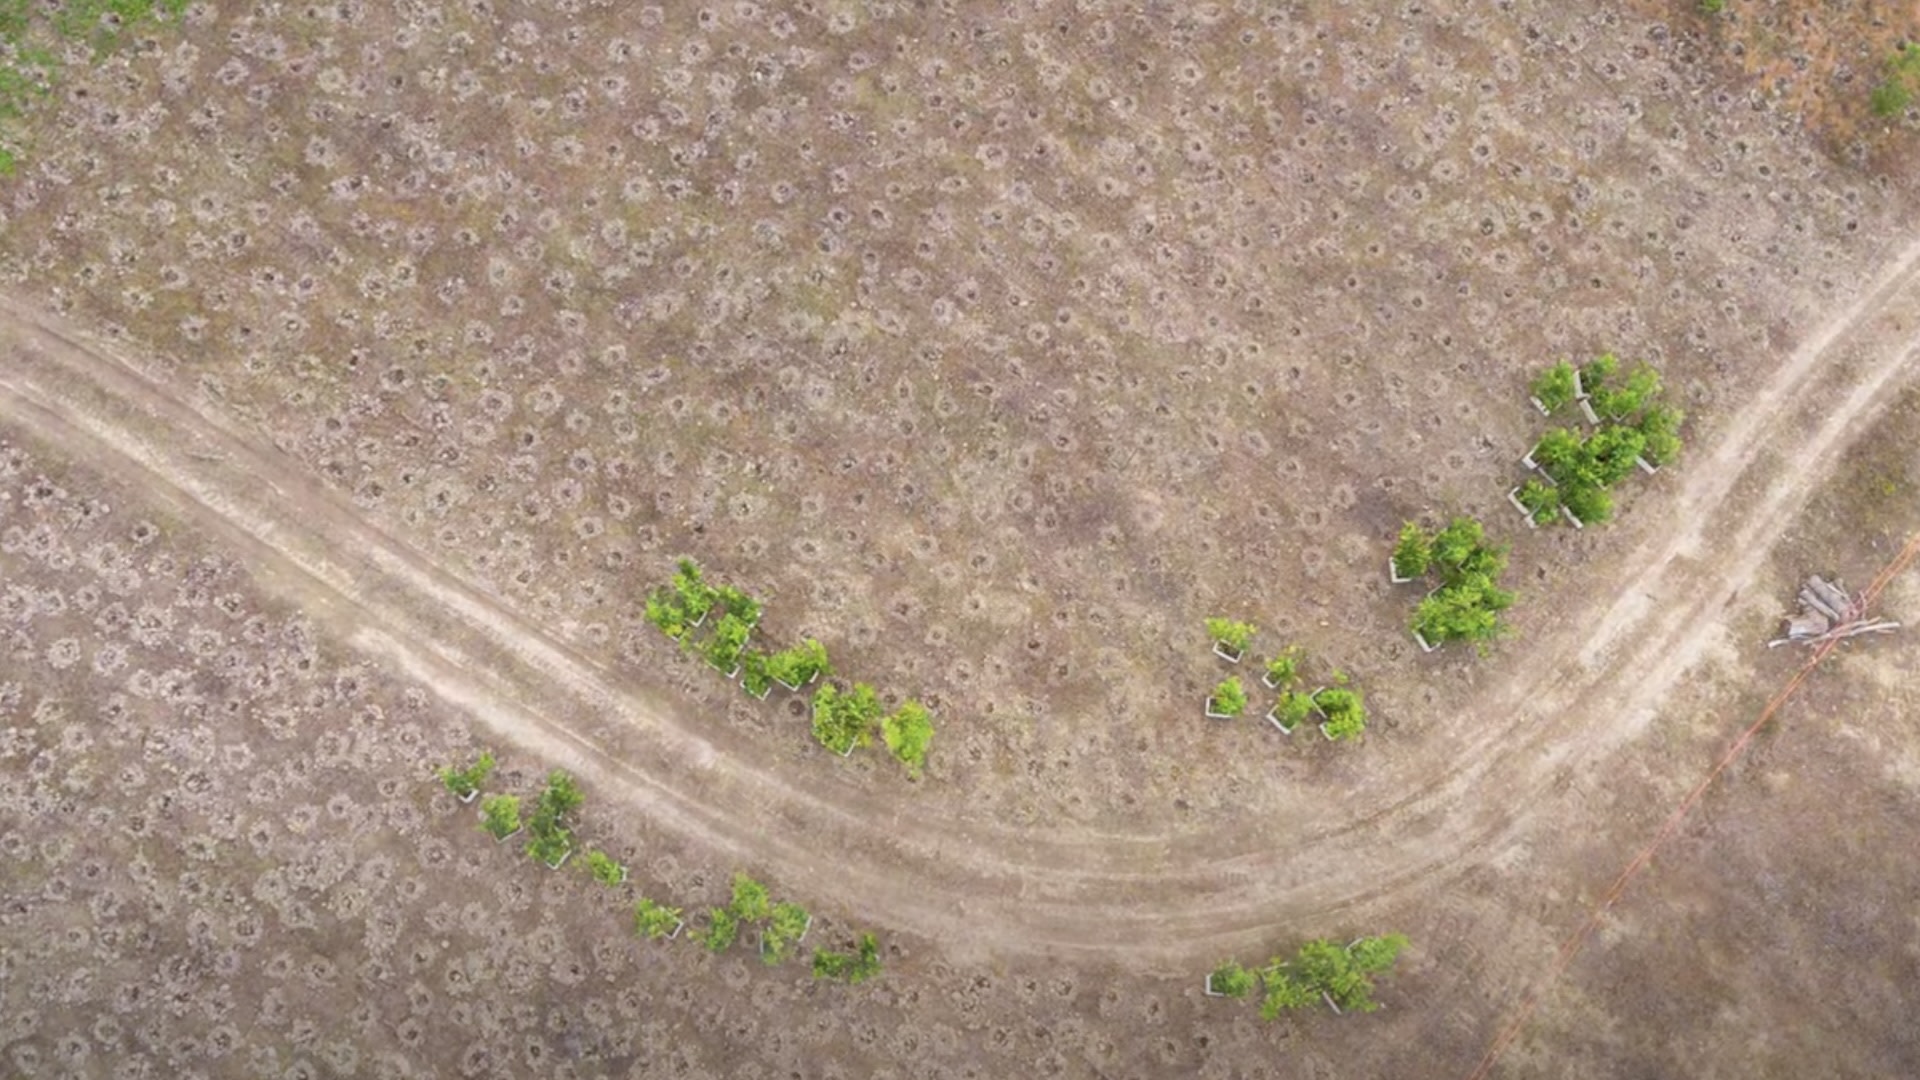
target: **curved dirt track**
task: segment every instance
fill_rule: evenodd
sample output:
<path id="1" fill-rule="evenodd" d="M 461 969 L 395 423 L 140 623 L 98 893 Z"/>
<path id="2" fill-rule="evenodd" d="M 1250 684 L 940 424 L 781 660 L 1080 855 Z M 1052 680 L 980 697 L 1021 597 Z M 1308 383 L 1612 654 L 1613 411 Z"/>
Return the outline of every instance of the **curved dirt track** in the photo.
<path id="1" fill-rule="evenodd" d="M 1920 345 L 1920 242 L 1906 247 L 1847 307 L 1810 336 L 1684 465 L 1685 485 L 1670 504 L 1641 504 L 1683 525 L 1637 549 L 1612 603 L 1566 613 L 1555 633 L 1527 643 L 1528 661 L 1485 697 L 1486 728 L 1419 776 L 1387 778 L 1351 795 L 1344 820 L 1269 839 L 1244 826 L 1156 836 L 951 826 L 915 817 L 911 791 L 868 797 L 809 770 L 769 771 L 724 750 L 646 689 L 637 674 L 608 668 L 372 525 L 293 460 L 253 436 L 183 403 L 52 317 L 0 299 L 0 423 L 131 483 L 183 520 L 233 546 L 263 583 L 335 633 L 434 687 L 501 735 L 590 776 L 663 824 L 753 866 L 812 899 L 968 953 L 1079 952 L 1174 964 L 1193 961 L 1281 922 L 1366 901 L 1460 870 L 1464 856 L 1491 846 L 1552 801 L 1544 793 L 1570 767 L 1633 735 L 1661 695 L 1711 641 L 1720 609 L 1895 383 Z"/>

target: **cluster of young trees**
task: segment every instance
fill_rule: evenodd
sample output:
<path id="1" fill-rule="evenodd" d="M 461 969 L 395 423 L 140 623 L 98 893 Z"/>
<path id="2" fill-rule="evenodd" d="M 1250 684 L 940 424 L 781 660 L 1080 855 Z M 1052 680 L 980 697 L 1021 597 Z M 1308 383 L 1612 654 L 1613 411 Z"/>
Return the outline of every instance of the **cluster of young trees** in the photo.
<path id="1" fill-rule="evenodd" d="M 1310 941 L 1300 947 L 1292 958 L 1275 957 L 1256 971 L 1232 961 L 1225 962 L 1208 975 L 1204 986 L 1208 995 L 1243 999 L 1261 990 L 1261 1017 L 1271 1021 L 1283 1012 L 1325 1004 L 1337 1014 L 1373 1011 L 1380 1007 L 1374 999 L 1374 977 L 1390 972 L 1409 941 L 1401 934 L 1361 938 L 1343 947 L 1329 940 Z"/>
<path id="2" fill-rule="evenodd" d="M 764 964 L 777 965 L 793 957 L 811 928 L 813 917 L 800 903 L 774 900 L 766 886 L 743 872 L 734 874 L 729 904 L 709 909 L 704 926 L 688 936 L 715 953 L 730 949 L 744 929 L 758 929 L 758 953 Z M 529 819 L 522 821 L 520 797 L 502 793 L 481 800 L 481 828 L 502 842 L 526 828 L 531 831 L 526 853 L 558 870 L 574 850 L 573 831 L 585 797 L 572 777 L 563 770 L 550 771 Z M 858 983 L 879 974 L 878 941 L 869 933 L 860 935 L 853 953 L 817 948 L 811 958 L 814 977 Z M 632 909 L 635 935 L 652 940 L 678 938 L 686 924 L 683 909 L 640 896 Z M 471 802 L 497 764 L 491 752 L 484 751 L 467 767 L 445 766 L 436 771 L 442 783 L 463 802 Z M 579 863 L 594 880 L 613 888 L 628 880 L 628 868 L 604 852 L 589 848 Z"/>
<path id="3" fill-rule="evenodd" d="M 1643 363 L 1622 375 L 1618 358 L 1606 353 L 1577 369 L 1565 360 L 1544 372 L 1533 383 L 1533 402 L 1549 416 L 1576 402 L 1593 428 L 1590 434 L 1564 427 L 1547 431 L 1524 461 L 1541 474 L 1509 492 L 1508 499 L 1537 527 L 1564 517 L 1578 527 L 1605 522 L 1613 515 L 1610 489 L 1638 468 L 1651 472 L 1676 459 L 1682 447 L 1679 430 L 1685 414 L 1658 401 L 1663 386 L 1656 370 Z"/>
<path id="4" fill-rule="evenodd" d="M 700 567 L 691 559 L 681 558 L 669 584 L 655 589 L 645 602 L 645 617 L 668 637 L 701 654 L 709 664 L 730 678 L 738 676 L 747 652 L 747 642 L 763 614 L 760 603 L 731 584 L 712 585 L 707 582 Z M 715 625 L 702 641 L 695 632 L 717 611 Z"/>
<path id="5" fill-rule="evenodd" d="M 813 917 L 802 905 L 788 901 L 774 901 L 766 886 L 743 872 L 733 875 L 730 903 L 708 909 L 705 926 L 690 933 L 689 938 L 716 954 L 734 946 L 743 930 L 758 927 L 758 953 L 763 963 L 773 967 L 793 957 L 812 926 Z M 878 943 L 873 933 L 861 934 L 857 956 L 816 948 L 811 959 L 814 977 L 858 983 L 879 974 Z M 651 940 L 676 939 L 686 924 L 683 910 L 643 897 L 636 901 L 633 918 L 635 935 Z"/>
<path id="6" fill-rule="evenodd" d="M 1277 699 L 1265 718 L 1284 734 L 1290 735 L 1310 714 L 1317 713 L 1322 717 L 1321 731 L 1329 740 L 1342 741 L 1357 738 L 1365 729 L 1366 711 L 1362 694 L 1348 686 L 1348 675 L 1336 668 L 1332 674 L 1332 684 L 1308 693 L 1299 690 L 1306 656 L 1298 646 L 1288 646 L 1267 660 L 1261 681 L 1267 689 L 1278 691 Z M 1244 656 L 1257 629 L 1252 624 L 1219 618 L 1207 620 L 1206 627 L 1214 642 L 1214 653 L 1235 662 Z M 1205 714 L 1214 719 L 1232 719 L 1244 714 L 1248 704 L 1247 688 L 1238 676 L 1231 676 L 1218 683 L 1206 701 Z"/>
<path id="7" fill-rule="evenodd" d="M 1516 600 L 1513 593 L 1499 588 L 1499 579 L 1507 564 L 1506 546 L 1487 543 L 1482 525 L 1471 517 L 1457 517 L 1436 533 L 1430 533 L 1416 522 L 1405 523 L 1391 558 L 1396 580 L 1413 580 L 1437 573 L 1440 582 L 1415 608 L 1410 627 L 1423 649 L 1431 650 L 1451 641 L 1468 641 L 1483 645 L 1503 635 L 1507 629 L 1501 615 Z"/>
<path id="8" fill-rule="evenodd" d="M 917 779 L 921 775 L 933 733 L 931 712 L 913 698 L 903 701 L 891 712 L 886 712 L 872 685 L 857 682 L 844 688 L 829 681 L 814 693 L 812 726 L 815 737 L 823 746 L 843 756 L 850 755 L 855 748 L 870 745 L 877 727 L 887 748 L 907 769 L 910 776 Z"/>
<path id="9" fill-rule="evenodd" d="M 585 799 L 571 776 L 560 770 L 552 771 L 537 799 L 531 818 L 522 819 L 522 798 L 504 793 L 487 796 L 480 803 L 480 829 L 502 842 L 528 828 L 531 834 L 523 849 L 530 856 L 557 870 L 566 863 L 574 849 L 572 826 Z M 442 767 L 437 774 L 448 791 L 464 802 L 471 802 L 495 768 L 495 759 L 489 751 L 483 751 L 467 768 Z M 628 869 L 606 853 L 589 849 L 581 864 L 592 878 L 612 887 L 625 881 Z"/>
<path id="10" fill-rule="evenodd" d="M 682 557 L 669 584 L 653 590 L 646 602 L 646 617 L 668 637 L 699 653 L 729 678 L 740 677 L 743 691 L 756 698 L 765 700 L 776 683 L 795 693 L 833 672 L 825 646 L 811 637 L 783 650 L 768 653 L 752 649 L 747 643 L 761 616 L 761 605 L 729 585 L 710 586 L 696 562 Z M 815 691 L 812 702 L 812 730 L 819 743 L 844 757 L 858 747 L 870 745 L 877 729 L 890 752 L 916 780 L 922 775 L 933 734 L 932 712 L 916 700 L 908 699 L 887 713 L 872 685 L 856 682 L 847 687 L 828 682 Z M 694 632 L 714 613 L 719 613 L 711 633 L 702 640 Z"/>

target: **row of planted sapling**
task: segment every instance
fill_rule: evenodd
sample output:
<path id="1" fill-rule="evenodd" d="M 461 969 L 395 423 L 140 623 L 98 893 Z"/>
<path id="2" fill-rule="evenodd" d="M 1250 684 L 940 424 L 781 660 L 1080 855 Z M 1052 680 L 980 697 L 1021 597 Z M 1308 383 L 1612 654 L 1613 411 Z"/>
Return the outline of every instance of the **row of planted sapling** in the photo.
<path id="1" fill-rule="evenodd" d="M 1290 735 L 1311 713 L 1321 716 L 1320 732 L 1332 742 L 1358 738 L 1364 731 L 1366 714 L 1363 695 L 1349 686 L 1348 676 L 1338 668 L 1332 672 L 1329 683 L 1309 693 L 1301 690 L 1304 655 L 1299 646 L 1289 646 L 1267 660 L 1261 680 L 1266 689 L 1278 691 L 1278 698 L 1264 716 L 1281 734 Z M 1246 655 L 1257 629 L 1252 624 L 1223 618 L 1207 619 L 1206 628 L 1214 643 L 1214 654 L 1236 664 Z M 1205 716 L 1228 721 L 1245 713 L 1249 701 L 1245 686 L 1237 675 L 1221 680 L 1205 703 Z"/>
<path id="2" fill-rule="evenodd" d="M 656 589 L 646 600 L 646 617 L 668 637 L 702 656 L 728 679 L 740 678 L 744 693 L 764 701 L 777 683 L 795 693 L 833 673 L 825 647 L 811 637 L 789 648 L 769 653 L 752 649 L 747 644 L 761 617 L 761 605 L 733 586 L 708 584 L 694 560 L 681 558 L 669 585 Z M 921 775 L 933 733 L 931 711 L 911 698 L 886 714 L 873 687 L 862 682 L 843 687 L 830 681 L 813 692 L 813 734 L 823 746 L 843 756 L 871 743 L 877 729 L 891 753 L 916 780 Z M 696 632 L 714 612 L 720 613 L 711 632 L 703 638 Z"/>
<path id="3" fill-rule="evenodd" d="M 1302 945 L 1292 958 L 1275 957 L 1257 971 L 1228 960 L 1205 977 L 1204 994 L 1214 997 L 1245 998 L 1260 990 L 1262 1019 L 1271 1020 L 1288 1011 L 1324 1004 L 1337 1014 L 1373 1011 L 1381 1007 L 1373 998 L 1375 977 L 1390 972 L 1409 941 L 1401 934 L 1359 938 L 1343 947 L 1330 940 L 1315 940 Z"/>
<path id="4" fill-rule="evenodd" d="M 710 909 L 704 926 L 688 936 L 715 953 L 731 948 L 743 929 L 756 928 L 758 953 L 765 964 L 776 965 L 792 957 L 810 930 L 814 918 L 802 905 L 788 901 L 774 902 L 766 887 L 746 874 L 734 874 L 730 904 Z M 572 828 L 585 798 L 570 775 L 559 769 L 549 773 L 530 819 L 522 821 L 520 797 L 502 793 L 481 799 L 481 828 L 501 843 L 528 830 L 527 854 L 556 871 L 566 864 L 574 849 Z M 859 983 L 879 973 L 878 945 L 873 933 L 859 935 L 852 953 L 816 948 L 812 962 L 814 977 Z M 635 933 L 645 939 L 677 939 L 686 925 L 682 910 L 641 897 L 633 910 Z M 484 751 L 466 768 L 446 766 L 437 771 L 442 784 L 464 804 L 478 798 L 496 763 L 492 753 Z M 603 851 L 589 849 L 580 864 L 593 879 L 610 888 L 627 882 L 628 869 Z"/>
<path id="5" fill-rule="evenodd" d="M 574 850 L 573 824 L 585 799 L 570 775 L 555 769 L 547 778 L 530 818 L 522 818 L 522 798 L 504 793 L 484 797 L 480 809 L 480 828 L 501 843 L 527 830 L 529 838 L 523 848 L 528 855 L 557 871 L 567 863 Z M 493 754 L 484 750 L 474 762 L 462 770 L 447 765 L 437 773 L 446 789 L 466 804 L 481 795 L 481 788 L 496 766 Z M 627 868 L 603 852 L 589 849 L 581 863 L 590 875 L 605 884 L 616 885 L 626 880 Z"/>
<path id="6" fill-rule="evenodd" d="M 729 950 L 745 929 L 756 929 L 758 955 L 763 963 L 772 966 L 783 963 L 795 953 L 813 926 L 813 916 L 801 905 L 788 901 L 773 901 L 767 887 L 744 873 L 734 874 L 729 904 L 708 909 L 704 926 L 690 932 L 689 938 L 715 954 Z M 880 973 L 877 938 L 871 932 L 857 936 L 854 953 L 815 948 L 811 965 L 814 978 L 860 983 Z M 635 935 L 650 940 L 674 940 L 688 924 L 681 909 L 641 897 L 633 908 Z"/>
<path id="7" fill-rule="evenodd" d="M 1509 491 L 1508 500 L 1533 528 L 1562 519 L 1578 528 L 1607 521 L 1612 515 L 1611 489 L 1638 468 L 1650 474 L 1676 459 L 1682 447 L 1678 432 L 1685 414 L 1658 401 L 1663 386 L 1656 370 L 1641 363 L 1622 376 L 1618 359 L 1607 353 L 1578 368 L 1563 360 L 1534 380 L 1532 401 L 1549 417 L 1576 403 L 1593 429 L 1590 433 L 1562 427 L 1548 431 L 1521 462 L 1536 475 Z"/>
<path id="8" fill-rule="evenodd" d="M 1499 579 L 1508 564 L 1506 546 L 1487 543 L 1481 523 L 1469 517 L 1456 517 L 1437 533 L 1430 533 L 1416 522 L 1406 522 L 1390 558 L 1390 580 L 1399 584 L 1435 576 L 1439 581 L 1416 606 L 1409 628 L 1422 650 L 1430 652 L 1449 642 L 1466 641 L 1482 647 L 1508 632 L 1501 614 L 1513 605 L 1515 594 L 1499 587 Z"/>

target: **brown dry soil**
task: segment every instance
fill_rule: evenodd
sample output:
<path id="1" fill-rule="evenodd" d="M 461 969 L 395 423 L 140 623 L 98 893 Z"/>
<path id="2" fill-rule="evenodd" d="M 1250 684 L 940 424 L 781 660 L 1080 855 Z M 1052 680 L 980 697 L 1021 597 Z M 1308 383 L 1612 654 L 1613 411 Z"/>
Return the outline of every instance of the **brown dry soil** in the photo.
<path id="1" fill-rule="evenodd" d="M 1785 116 L 1751 111 L 1629 14 L 1298 5 L 1259 18 L 976 9 L 941 17 L 850 5 L 803 18 L 734 7 L 703 12 L 342 8 L 214 12 L 79 81 L 0 203 L 0 256 L 14 295 L 0 320 L 2 793 L 1 1060 L 24 1075 L 1461 1075 L 1607 883 L 1793 663 L 1759 648 L 1796 574 L 1819 567 L 1862 583 L 1912 527 L 1913 371 L 1920 275 L 1910 188 L 1824 161 Z M 1920 953 L 1910 835 L 1920 751 L 1902 711 L 1912 647 L 1898 640 L 1844 652 L 1632 892 L 1508 1057 L 1503 1076 L 1900 1075 L 1920 1068 L 1899 1007 Z M 1398 520 L 1465 509 L 1516 532 L 1501 495 L 1540 424 L 1523 401 L 1525 373 L 1558 355 L 1610 349 L 1655 360 L 1693 419 L 1683 464 L 1631 485 L 1612 527 L 1517 535 L 1518 639 L 1485 658 L 1413 650 L 1381 563 Z M 684 551 L 769 600 L 771 637 L 821 636 L 844 671 L 934 703 L 941 727 L 926 779 L 911 784 L 877 752 L 843 762 L 810 745 L 797 702 L 752 703 L 638 621 L 638 596 Z M 821 941 L 876 927 L 889 944 L 887 977 L 858 990 L 628 937 L 621 900 L 715 903 L 738 867 L 818 910 Z M 1358 748 L 1198 718 L 1220 669 L 1197 626 L 1209 614 L 1245 615 L 1368 689 L 1376 724 Z M 632 882 L 609 891 L 492 847 L 427 773 L 482 741 L 501 750 L 512 789 L 561 764 L 586 778 L 590 838 L 634 862 Z M 1216 959 L 1384 928 L 1416 940 L 1378 1015 L 1260 1025 L 1247 1007 L 1200 999 L 1197 976 Z"/>

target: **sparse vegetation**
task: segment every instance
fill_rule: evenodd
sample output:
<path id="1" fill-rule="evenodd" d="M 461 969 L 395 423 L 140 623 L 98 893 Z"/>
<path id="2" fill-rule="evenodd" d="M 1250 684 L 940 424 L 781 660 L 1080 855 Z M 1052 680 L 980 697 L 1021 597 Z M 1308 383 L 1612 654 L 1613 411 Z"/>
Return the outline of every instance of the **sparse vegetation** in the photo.
<path id="1" fill-rule="evenodd" d="M 1920 90 L 1920 43 L 1909 42 L 1903 45 L 1886 63 L 1883 77 L 1870 94 L 1870 105 L 1875 115 L 1884 118 L 1897 117 L 1907 110 Z"/>

